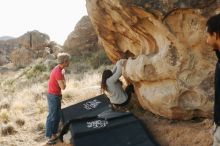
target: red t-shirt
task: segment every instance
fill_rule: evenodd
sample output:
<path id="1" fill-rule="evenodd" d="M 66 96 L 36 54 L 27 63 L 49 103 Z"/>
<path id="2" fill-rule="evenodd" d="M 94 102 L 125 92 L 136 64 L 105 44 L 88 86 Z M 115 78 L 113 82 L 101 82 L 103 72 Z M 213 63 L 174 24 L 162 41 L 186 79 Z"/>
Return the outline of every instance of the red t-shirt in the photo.
<path id="1" fill-rule="evenodd" d="M 56 95 L 61 95 L 61 88 L 59 87 L 58 80 L 65 80 L 64 75 L 62 73 L 62 69 L 59 65 L 55 67 L 51 72 L 49 81 L 48 86 L 48 93 Z"/>

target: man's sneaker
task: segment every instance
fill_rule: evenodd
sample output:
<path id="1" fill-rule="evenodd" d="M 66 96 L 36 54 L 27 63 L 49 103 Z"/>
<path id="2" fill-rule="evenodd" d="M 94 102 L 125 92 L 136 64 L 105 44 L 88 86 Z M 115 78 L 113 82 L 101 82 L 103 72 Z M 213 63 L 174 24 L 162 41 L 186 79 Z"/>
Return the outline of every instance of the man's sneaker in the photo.
<path id="1" fill-rule="evenodd" d="M 56 144 L 56 141 L 54 140 L 48 140 L 47 145 L 52 145 Z"/>

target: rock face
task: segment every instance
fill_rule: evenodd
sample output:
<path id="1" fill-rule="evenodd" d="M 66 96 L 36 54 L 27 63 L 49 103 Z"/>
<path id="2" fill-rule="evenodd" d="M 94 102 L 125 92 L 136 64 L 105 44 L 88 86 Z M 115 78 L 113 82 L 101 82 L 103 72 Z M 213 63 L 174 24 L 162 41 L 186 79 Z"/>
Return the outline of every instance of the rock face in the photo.
<path id="1" fill-rule="evenodd" d="M 36 31 L 31 31 L 24 34 L 18 38 L 17 39 L 18 43 L 23 47 L 27 48 L 31 48 L 33 50 L 39 50 L 43 48 L 48 46 L 50 42 L 50 39 L 48 35 L 35 30 Z"/>
<path id="2" fill-rule="evenodd" d="M 96 32 L 95 32 L 90 20 L 88 16 L 83 16 L 85 17 L 82 17 L 80 21 L 79 21 L 75 27 L 74 31 L 70 33 L 67 39 L 64 43 L 64 47 L 67 52 L 73 55 L 80 55 L 86 53 L 86 52 L 97 51 L 99 47 L 98 46 L 98 40 Z"/>
<path id="3" fill-rule="evenodd" d="M 10 39 L 8 40 L 0 40 L 0 66 L 4 64 L 9 62 L 10 58 L 10 54 L 14 49 L 18 47 L 18 45 L 15 39 Z"/>
<path id="4" fill-rule="evenodd" d="M 215 14 L 220 10 L 219 2 L 215 0 L 206 1 L 204 0 L 189 0 L 185 1 L 181 0 L 142 0 L 138 1 L 134 0 L 87 0 L 86 3 L 88 14 L 99 37 L 99 41 L 103 46 L 109 58 L 114 62 L 121 58 L 128 58 L 123 74 L 129 82 L 133 83 L 140 103 L 144 109 L 147 109 L 156 114 L 172 119 L 190 119 L 194 117 L 211 117 L 212 113 L 214 92 L 213 87 L 214 83 L 214 71 L 216 58 L 210 47 L 206 43 L 205 33 L 206 21 L 211 15 Z"/>

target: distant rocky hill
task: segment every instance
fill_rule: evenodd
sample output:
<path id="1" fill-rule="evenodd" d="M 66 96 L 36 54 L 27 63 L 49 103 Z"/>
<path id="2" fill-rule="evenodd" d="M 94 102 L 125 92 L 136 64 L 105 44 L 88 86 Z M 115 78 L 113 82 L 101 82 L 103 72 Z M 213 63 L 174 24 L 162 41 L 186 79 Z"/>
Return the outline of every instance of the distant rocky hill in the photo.
<path id="1" fill-rule="evenodd" d="M 48 35 L 44 33 L 42 33 L 36 30 L 32 31 L 30 31 L 24 34 L 17 38 L 13 38 L 9 39 L 11 37 L 2 37 L 1 36 L 2 40 L 0 38 L 0 65 L 3 65 L 7 63 L 12 62 L 16 64 L 16 65 L 23 66 L 28 65 L 34 58 L 43 57 L 48 54 L 58 52 L 62 50 L 60 46 L 55 42 L 54 41 L 50 41 L 50 39 Z"/>
<path id="2" fill-rule="evenodd" d="M 14 37 L 8 36 L 2 36 L 1 38 L 0 36 L 0 40 L 5 40 L 14 39 Z"/>
<path id="3" fill-rule="evenodd" d="M 65 51 L 66 51 L 73 55 L 79 55 L 88 52 L 95 51 L 99 48 L 98 45 L 98 39 L 97 34 L 96 34 L 92 25 L 89 17 L 87 16 L 83 16 L 85 17 L 82 17 L 80 21 L 79 21 L 75 27 L 74 31 L 71 32 L 64 43 L 64 45 Z"/>
<path id="4" fill-rule="evenodd" d="M 10 60 L 10 53 L 16 48 L 18 48 L 18 42 L 17 44 L 16 39 L 12 39 L 8 40 L 0 40 L 0 65 L 2 65 L 9 62 Z"/>

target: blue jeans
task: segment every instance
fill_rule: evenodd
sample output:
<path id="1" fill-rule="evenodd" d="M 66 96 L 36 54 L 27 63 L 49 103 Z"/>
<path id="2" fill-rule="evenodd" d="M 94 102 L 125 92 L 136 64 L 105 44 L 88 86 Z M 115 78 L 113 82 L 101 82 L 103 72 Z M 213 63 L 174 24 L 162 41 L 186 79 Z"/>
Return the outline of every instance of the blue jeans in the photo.
<path id="1" fill-rule="evenodd" d="M 49 94 L 47 95 L 48 105 L 48 112 L 49 112 L 47 117 L 46 126 L 46 137 L 51 138 L 51 137 L 53 134 L 57 134 L 58 129 L 60 120 L 61 110 L 61 98 L 63 97 L 51 94 Z"/>

